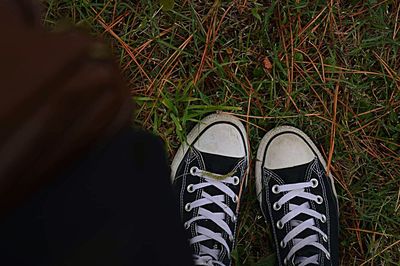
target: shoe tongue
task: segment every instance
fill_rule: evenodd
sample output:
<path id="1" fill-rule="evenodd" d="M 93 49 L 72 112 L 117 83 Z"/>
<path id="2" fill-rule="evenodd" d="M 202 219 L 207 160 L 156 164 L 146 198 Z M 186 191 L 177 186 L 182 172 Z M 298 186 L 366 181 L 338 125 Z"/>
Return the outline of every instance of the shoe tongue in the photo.
<path id="1" fill-rule="evenodd" d="M 313 162 L 314 161 L 304 164 L 288 168 L 271 170 L 273 172 L 279 176 L 283 180 L 285 184 L 291 184 L 295 183 L 306 182 L 306 178 L 307 170 Z M 307 246 L 296 252 L 296 257 L 309 257 L 316 254 L 320 253 L 320 250 L 312 246 Z M 317 234 L 316 232 L 310 229 L 306 229 L 295 237 L 302 239 L 313 234 Z M 292 203 L 298 205 L 302 204 L 308 200 L 301 198 L 297 197 L 289 201 Z M 310 219 L 311 217 L 304 214 L 300 214 L 293 219 L 295 220 L 304 221 Z"/>
<path id="2" fill-rule="evenodd" d="M 310 162 L 305 164 L 304 164 L 287 168 L 270 170 L 279 176 L 283 180 L 285 184 L 291 184 L 296 183 L 305 182 L 305 178 L 306 172 L 309 166 L 313 161 Z"/>
<path id="3" fill-rule="evenodd" d="M 205 170 L 212 173 L 217 174 L 223 175 L 227 174 L 233 170 L 233 169 L 236 165 L 242 158 L 236 158 L 213 154 L 202 152 L 200 152 L 202 156 L 205 166 Z"/>
<path id="4" fill-rule="evenodd" d="M 200 152 L 202 156 L 206 171 L 215 174 L 224 175 L 228 174 L 232 171 L 242 158 L 235 158 L 219 155 L 202 152 Z M 218 233 L 222 233 L 222 229 L 211 220 L 202 220 L 197 222 L 198 225 L 206 228 L 214 232 Z M 211 249 L 218 249 L 220 252 L 224 247 L 220 243 L 213 240 L 202 241 L 201 244 Z M 212 196 L 217 195 L 222 195 L 223 193 L 218 189 L 213 186 L 209 186 L 203 190 Z M 212 212 L 218 212 L 223 213 L 223 211 L 220 207 L 215 204 L 210 204 L 202 207 Z M 228 245 L 230 240 L 226 239 Z M 204 255 L 203 253 L 199 255 Z"/>

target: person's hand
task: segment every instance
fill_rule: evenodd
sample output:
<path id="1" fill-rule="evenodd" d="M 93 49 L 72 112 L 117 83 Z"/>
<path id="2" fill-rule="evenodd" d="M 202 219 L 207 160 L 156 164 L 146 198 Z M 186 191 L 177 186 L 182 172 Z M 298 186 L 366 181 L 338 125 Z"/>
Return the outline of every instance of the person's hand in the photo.
<path id="1" fill-rule="evenodd" d="M 130 99 L 128 91 L 122 82 L 119 73 L 110 56 L 106 56 L 104 45 L 81 32 L 51 33 L 44 30 L 36 16 L 35 7 L 31 2 L 24 0 L 13 0 L 0 2 L 0 31 L 2 35 L 0 43 L 0 203 L 0 216 L 28 196 L 46 181 L 56 176 L 70 163 L 93 144 L 114 134 L 130 123 Z"/>

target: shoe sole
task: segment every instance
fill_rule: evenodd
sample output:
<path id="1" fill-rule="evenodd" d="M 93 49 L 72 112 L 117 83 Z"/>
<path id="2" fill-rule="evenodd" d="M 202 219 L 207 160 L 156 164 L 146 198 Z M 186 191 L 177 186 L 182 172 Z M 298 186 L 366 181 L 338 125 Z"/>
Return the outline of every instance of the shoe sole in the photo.
<path id="1" fill-rule="evenodd" d="M 318 158 L 325 169 L 326 169 L 327 165 L 325 160 L 320 152 L 314 143 L 305 133 L 298 129 L 294 127 L 290 126 L 281 126 L 273 129 L 265 134 L 265 135 L 261 141 L 258 149 L 257 154 L 255 166 L 256 188 L 257 197 L 262 209 L 262 195 L 261 197 L 262 189 L 262 173 L 264 154 L 266 147 L 273 137 L 282 133 L 287 132 L 293 133 L 300 136 L 308 145 L 314 153 Z M 329 176 L 338 207 L 338 200 L 336 190 L 334 184 L 334 179 L 333 175 L 329 172 Z"/>

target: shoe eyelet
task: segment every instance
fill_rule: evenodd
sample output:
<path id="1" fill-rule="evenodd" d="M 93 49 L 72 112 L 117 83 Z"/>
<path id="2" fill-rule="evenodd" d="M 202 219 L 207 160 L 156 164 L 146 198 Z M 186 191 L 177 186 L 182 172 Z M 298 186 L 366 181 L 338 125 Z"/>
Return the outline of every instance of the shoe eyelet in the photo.
<path id="1" fill-rule="evenodd" d="M 281 248 L 285 248 L 286 247 L 286 243 L 282 240 L 280 243 Z"/>
<path id="2" fill-rule="evenodd" d="M 235 176 L 233 178 L 233 185 L 235 185 L 235 186 L 239 184 L 240 180 L 239 177 Z"/>
<path id="3" fill-rule="evenodd" d="M 193 193 L 194 191 L 193 184 L 189 184 L 187 187 L 187 191 L 190 193 Z"/>
<path id="4" fill-rule="evenodd" d="M 326 257 L 329 261 L 330 259 L 330 254 L 326 254 Z"/>
<path id="5" fill-rule="evenodd" d="M 317 196 L 316 201 L 317 204 L 322 204 L 323 202 L 323 198 L 321 196 Z"/>
<path id="6" fill-rule="evenodd" d="M 237 217 L 235 216 L 233 216 L 232 219 L 233 222 L 237 222 Z"/>
<path id="7" fill-rule="evenodd" d="M 281 205 L 277 202 L 276 201 L 273 205 L 273 209 L 276 211 L 280 210 L 281 209 Z"/>
<path id="8" fill-rule="evenodd" d="M 285 257 L 283 262 L 285 266 L 286 264 L 287 266 L 288 262 L 287 257 L 286 259 Z"/>
<path id="9" fill-rule="evenodd" d="M 312 184 L 311 186 L 312 188 L 316 188 L 318 185 L 318 180 L 314 178 L 310 180 Z"/>
<path id="10" fill-rule="evenodd" d="M 188 212 L 192 210 L 192 207 L 190 203 L 187 203 L 185 206 L 185 210 Z"/>
<path id="11" fill-rule="evenodd" d="M 239 200 L 237 195 L 235 195 L 233 199 L 233 202 L 235 203 L 239 202 L 237 201 Z"/>
<path id="12" fill-rule="evenodd" d="M 323 237 L 324 242 L 327 242 L 328 240 L 328 238 L 325 234 Z"/>
<path id="13" fill-rule="evenodd" d="M 195 167 L 191 167 L 190 172 L 190 173 L 192 176 L 196 176 L 197 173 L 199 169 L 197 168 L 199 167 L 193 166 Z"/>
<path id="14" fill-rule="evenodd" d="M 279 185 L 276 185 L 272 186 L 272 191 L 274 194 L 278 194 L 280 192 L 279 189 Z"/>
<path id="15" fill-rule="evenodd" d="M 184 225 L 185 229 L 189 229 L 190 228 L 190 224 L 187 222 L 185 222 Z"/>
<path id="16" fill-rule="evenodd" d="M 322 215 L 320 220 L 321 220 L 322 223 L 325 223 L 326 221 L 326 216 L 324 215 Z"/>
<path id="17" fill-rule="evenodd" d="M 234 239 L 234 237 L 233 236 L 229 236 L 229 240 L 232 242 Z"/>
<path id="18" fill-rule="evenodd" d="M 276 224 L 276 225 L 278 229 L 282 229 L 283 227 L 283 223 L 279 220 Z"/>

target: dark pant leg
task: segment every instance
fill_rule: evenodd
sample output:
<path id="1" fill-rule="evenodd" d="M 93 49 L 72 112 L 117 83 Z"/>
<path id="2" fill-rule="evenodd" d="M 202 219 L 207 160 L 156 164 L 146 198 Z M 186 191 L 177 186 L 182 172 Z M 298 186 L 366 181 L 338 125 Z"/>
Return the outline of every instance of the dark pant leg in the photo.
<path id="1" fill-rule="evenodd" d="M 168 170 L 161 142 L 154 137 L 142 132 L 137 132 L 129 129 L 122 132 L 109 143 L 99 148 L 78 162 L 64 175 L 36 194 L 34 198 L 0 222 L 0 263 L 6 265 L 75 265 L 105 265 L 109 266 L 130 265 L 192 265 L 191 256 L 172 191 Z"/>

